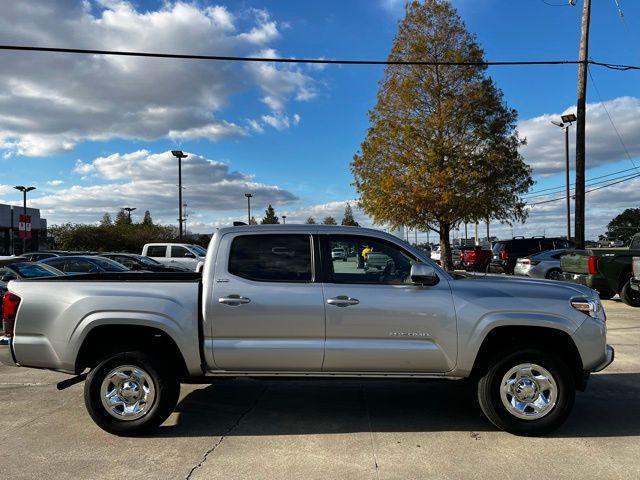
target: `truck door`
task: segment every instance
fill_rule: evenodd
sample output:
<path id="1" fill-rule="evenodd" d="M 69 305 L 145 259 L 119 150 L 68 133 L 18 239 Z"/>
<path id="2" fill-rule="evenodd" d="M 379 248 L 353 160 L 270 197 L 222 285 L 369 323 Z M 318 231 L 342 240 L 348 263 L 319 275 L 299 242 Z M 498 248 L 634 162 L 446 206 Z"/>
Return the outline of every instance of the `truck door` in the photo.
<path id="1" fill-rule="evenodd" d="M 327 320 L 325 354 L 323 372 L 386 372 L 441 373 L 453 369 L 457 359 L 457 328 L 452 296 L 447 279 L 443 277 L 435 286 L 428 287 L 412 285 L 410 278 L 411 265 L 417 258 L 398 244 L 373 237 L 357 235 L 320 235 L 323 267 L 326 272 L 324 287 Z M 348 253 L 347 262 L 332 260 L 329 252 L 335 247 L 343 247 Z"/>
<path id="2" fill-rule="evenodd" d="M 315 250 L 312 235 L 295 233 L 238 233 L 228 233 L 222 237 L 216 259 L 213 287 L 209 304 L 208 320 L 212 325 L 212 345 L 214 362 L 217 369 L 232 371 L 320 371 L 324 352 L 325 324 L 322 284 L 316 282 L 313 259 Z"/>

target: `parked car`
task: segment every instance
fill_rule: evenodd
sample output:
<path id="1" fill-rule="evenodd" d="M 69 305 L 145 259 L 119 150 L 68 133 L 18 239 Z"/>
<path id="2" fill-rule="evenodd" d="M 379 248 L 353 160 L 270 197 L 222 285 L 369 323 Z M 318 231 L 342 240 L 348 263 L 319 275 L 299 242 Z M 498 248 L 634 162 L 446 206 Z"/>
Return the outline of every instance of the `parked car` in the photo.
<path id="1" fill-rule="evenodd" d="M 341 260 L 345 263 L 348 259 L 348 255 L 346 250 L 342 247 L 335 247 L 337 248 L 333 248 L 331 254 L 333 262 L 337 260 Z"/>
<path id="2" fill-rule="evenodd" d="M 574 243 L 564 238 L 557 238 L 535 237 L 528 238 L 522 237 L 514 237 L 513 239 L 507 240 L 501 240 L 494 242 L 492 249 L 492 256 L 489 268 L 490 273 L 505 273 L 510 275 L 514 273 L 515 266 L 518 258 L 526 257 L 539 252 L 557 249 L 566 249 L 574 247 Z"/>
<path id="3" fill-rule="evenodd" d="M 452 257 L 452 261 L 454 265 L 454 268 L 459 268 L 461 265 L 461 253 L 459 249 L 453 246 L 451 247 Z M 434 261 L 440 265 L 441 263 L 441 253 L 440 246 L 436 244 L 433 248 L 430 253 L 430 258 Z"/>
<path id="4" fill-rule="evenodd" d="M 565 249 L 557 249 L 553 250 L 545 251 L 522 258 L 518 258 L 514 270 L 514 275 L 536 278 L 556 280 L 563 280 L 562 271 L 560 263 L 561 256 L 568 251 Z"/>
<path id="5" fill-rule="evenodd" d="M 54 257 L 43 260 L 39 262 L 54 267 L 68 275 L 73 274 L 96 273 L 121 272 L 129 271 L 129 268 L 117 262 L 110 259 L 98 256 L 63 256 L 59 257 Z"/>
<path id="6" fill-rule="evenodd" d="M 187 268 L 182 266 L 176 265 L 171 266 L 163 264 L 149 257 L 146 257 L 142 255 L 125 253 L 105 253 L 99 255 L 101 256 L 116 261 L 131 270 L 141 270 L 155 272 L 166 272 L 191 271 Z"/>
<path id="7" fill-rule="evenodd" d="M 198 245 L 177 243 L 154 243 L 144 245 L 142 255 L 149 257 L 165 265 L 185 267 L 194 272 L 199 262 L 204 261 L 207 251 Z"/>
<path id="8" fill-rule="evenodd" d="M 60 253 L 51 251 L 40 251 L 36 252 L 28 252 L 18 256 L 25 261 L 34 262 L 48 258 L 60 256 Z"/>
<path id="9" fill-rule="evenodd" d="M 0 345 L 6 345 L 13 334 L 13 322 L 11 318 L 4 319 L 2 313 L 2 304 L 3 297 L 6 292 L 9 281 L 18 279 L 55 276 L 61 276 L 65 274 L 52 267 L 35 263 L 22 261 L 24 260 L 16 256 L 15 261 L 3 261 L 0 267 L 0 315 L 2 331 L 2 335 L 0 335 Z"/>
<path id="10" fill-rule="evenodd" d="M 640 307 L 640 296 L 632 287 L 632 257 L 640 255 L 640 232 L 633 236 L 629 248 L 594 248 L 583 250 L 573 250 L 566 253 L 561 260 L 561 265 L 564 280 L 588 286 L 598 291 L 602 299 L 612 298 L 615 294 L 619 294 L 620 298 L 625 304 L 636 307 Z"/>
<path id="11" fill-rule="evenodd" d="M 576 389 L 584 389 L 590 372 L 604 370 L 614 359 L 614 350 L 606 344 L 605 312 L 596 294 L 584 286 L 559 282 L 447 273 L 414 247 L 385 232 L 363 228 L 320 225 L 263 225 L 260 229 L 244 226 L 217 229 L 211 241 L 202 277 L 194 273 L 98 274 L 10 282 L 5 315 L 15 319 L 15 332 L 9 348 L 14 360 L 22 366 L 52 369 L 76 376 L 57 384 L 60 389 L 85 380 L 85 401 L 89 414 L 102 429 L 118 435 L 134 435 L 159 425 L 171 414 L 179 397 L 180 381 L 208 382 L 227 377 L 341 377 L 471 379 L 477 382 L 477 398 L 486 417 L 499 428 L 521 435 L 545 434 L 561 425 L 571 411 Z M 332 262 L 330 253 L 336 245 L 350 245 L 349 251 L 361 252 L 364 245 L 391 258 L 396 268 L 387 274 L 356 268 L 360 258 L 353 255 L 345 265 Z"/>
<path id="12" fill-rule="evenodd" d="M 382 271 L 388 268 L 393 270 L 394 266 L 394 261 L 390 256 L 385 253 L 384 253 L 374 251 L 367 253 L 366 258 L 364 265 L 364 270 L 376 269 Z"/>
<path id="13" fill-rule="evenodd" d="M 486 271 L 491 260 L 492 252 L 490 249 L 486 249 L 481 246 L 474 246 L 465 249 L 461 253 L 461 261 L 464 269 L 470 271 Z"/>

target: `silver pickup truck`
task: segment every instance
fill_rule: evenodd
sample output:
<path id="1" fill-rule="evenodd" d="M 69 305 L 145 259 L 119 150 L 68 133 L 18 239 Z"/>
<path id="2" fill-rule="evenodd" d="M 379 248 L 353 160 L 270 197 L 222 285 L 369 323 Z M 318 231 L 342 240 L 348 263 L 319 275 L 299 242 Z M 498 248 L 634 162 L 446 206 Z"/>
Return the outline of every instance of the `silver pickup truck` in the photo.
<path id="1" fill-rule="evenodd" d="M 597 294 L 587 287 L 551 281 L 451 274 L 441 269 L 420 251 L 384 232 L 363 228 L 311 225 L 222 227 L 212 237 L 201 278 L 197 273 L 140 274 L 136 273 L 93 274 L 12 281 L 4 302 L 4 317 L 16 320 L 10 350 L 14 361 L 21 366 L 51 369 L 75 375 L 59 384 L 60 389 L 85 380 L 85 404 L 92 418 L 103 430 L 120 435 L 134 435 L 161 424 L 171 413 L 177 402 L 181 382 L 210 383 L 222 377 L 380 377 L 406 379 L 471 379 L 477 383 L 477 396 L 484 414 L 498 427 L 519 435 L 540 435 L 558 427 L 570 413 L 577 389 L 584 390 L 589 373 L 601 370 L 613 362 L 613 349 L 606 344 L 605 314 Z M 394 269 L 366 269 L 357 255 L 344 260 L 332 258 L 332 250 L 338 246 L 359 253 L 367 246 L 392 258 Z"/>

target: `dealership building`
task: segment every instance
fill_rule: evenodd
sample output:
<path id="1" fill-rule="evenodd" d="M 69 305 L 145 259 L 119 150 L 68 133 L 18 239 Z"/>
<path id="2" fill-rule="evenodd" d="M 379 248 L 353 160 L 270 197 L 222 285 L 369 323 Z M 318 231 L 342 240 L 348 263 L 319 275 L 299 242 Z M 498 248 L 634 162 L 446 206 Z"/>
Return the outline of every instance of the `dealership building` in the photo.
<path id="1" fill-rule="evenodd" d="M 4 256 L 23 253 L 23 240 L 20 236 L 20 231 L 19 227 L 20 217 L 24 212 L 22 206 L 0 204 L 0 256 Z M 26 251 L 33 251 L 38 250 L 46 237 L 46 220 L 40 217 L 40 209 L 27 208 L 26 213 L 31 219 L 30 238 L 26 239 Z"/>

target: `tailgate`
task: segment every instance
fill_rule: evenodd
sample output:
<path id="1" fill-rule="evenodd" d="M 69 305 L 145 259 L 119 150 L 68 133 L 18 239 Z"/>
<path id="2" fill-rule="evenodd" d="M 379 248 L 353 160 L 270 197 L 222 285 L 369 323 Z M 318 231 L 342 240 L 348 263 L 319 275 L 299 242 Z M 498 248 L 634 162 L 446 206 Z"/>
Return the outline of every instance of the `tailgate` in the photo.
<path id="1" fill-rule="evenodd" d="M 583 274 L 589 274 L 588 262 L 589 258 L 593 253 L 589 250 L 570 250 L 561 256 L 561 268 L 563 272 Z"/>

